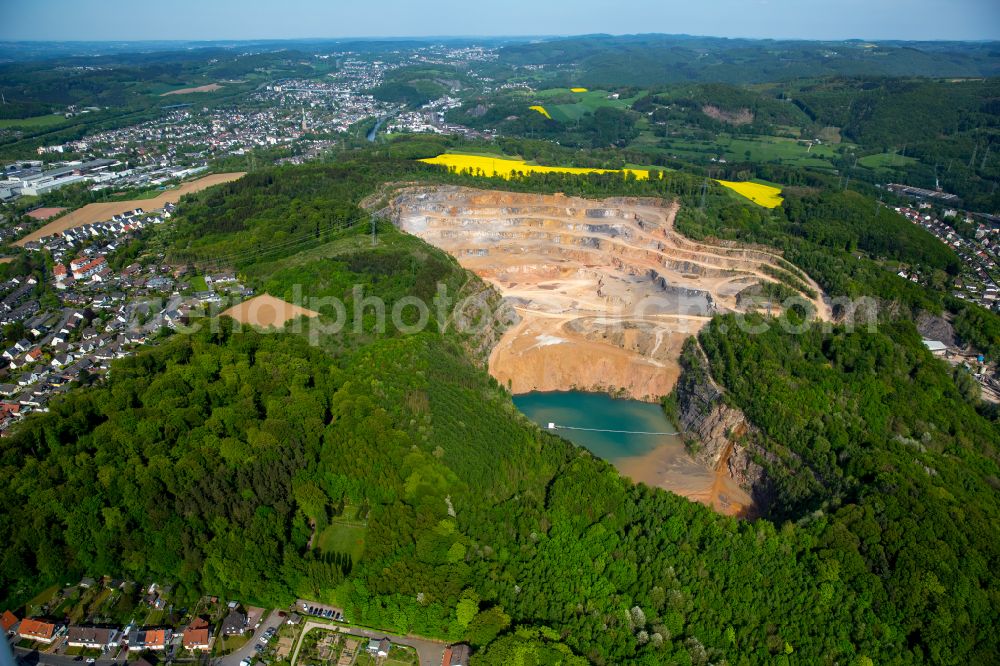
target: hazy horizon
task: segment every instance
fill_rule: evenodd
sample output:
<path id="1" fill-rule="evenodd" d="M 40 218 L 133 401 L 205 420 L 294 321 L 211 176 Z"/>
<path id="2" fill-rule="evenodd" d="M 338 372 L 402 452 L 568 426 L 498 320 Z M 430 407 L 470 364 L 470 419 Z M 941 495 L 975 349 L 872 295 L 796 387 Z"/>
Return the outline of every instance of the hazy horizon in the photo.
<path id="1" fill-rule="evenodd" d="M 415 3 L 408 0 L 384 0 L 375 11 L 365 6 L 318 0 L 286 0 L 277 10 L 274 4 L 257 1 L 217 0 L 213 2 L 177 0 L 168 6 L 115 0 L 36 0 L 7 13 L 0 29 L 0 39 L 7 41 L 97 41 L 120 42 L 163 41 L 220 41 L 444 38 L 559 37 L 595 34 L 659 34 L 758 39 L 917 41 L 991 41 L 1000 39 L 1000 4 L 994 0 L 843 0 L 835 3 L 824 0 L 716 0 L 696 6 L 674 0 L 634 0 L 624 13 L 620 5 L 603 0 L 537 3 L 526 0 L 510 0 L 502 5 L 476 5 L 450 0 Z"/>

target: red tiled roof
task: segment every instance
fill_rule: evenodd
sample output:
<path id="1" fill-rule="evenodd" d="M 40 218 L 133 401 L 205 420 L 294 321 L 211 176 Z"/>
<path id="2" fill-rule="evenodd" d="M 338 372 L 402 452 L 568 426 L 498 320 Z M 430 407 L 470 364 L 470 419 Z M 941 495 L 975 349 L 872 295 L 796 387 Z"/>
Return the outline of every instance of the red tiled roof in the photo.
<path id="1" fill-rule="evenodd" d="M 52 638 L 56 628 L 54 624 L 29 618 L 21 622 L 19 629 L 19 635 L 26 637 L 48 639 Z"/>
<path id="2" fill-rule="evenodd" d="M 145 631 L 145 637 L 144 644 L 152 646 L 155 645 L 165 645 L 166 641 L 166 634 L 165 630 L 159 629 Z"/>
<path id="3" fill-rule="evenodd" d="M 13 613 L 8 610 L 6 610 L 0 618 L 0 626 L 4 632 L 9 631 L 14 625 L 18 623 L 18 618 Z M 21 405 L 17 405 L 18 409 Z M 10 410 L 14 412 L 18 410 Z"/>
<path id="4" fill-rule="evenodd" d="M 201 646 L 207 646 L 209 641 L 209 631 L 207 627 L 205 628 L 191 629 L 189 628 L 184 631 L 183 639 L 183 643 L 186 648 L 189 648 Z"/>

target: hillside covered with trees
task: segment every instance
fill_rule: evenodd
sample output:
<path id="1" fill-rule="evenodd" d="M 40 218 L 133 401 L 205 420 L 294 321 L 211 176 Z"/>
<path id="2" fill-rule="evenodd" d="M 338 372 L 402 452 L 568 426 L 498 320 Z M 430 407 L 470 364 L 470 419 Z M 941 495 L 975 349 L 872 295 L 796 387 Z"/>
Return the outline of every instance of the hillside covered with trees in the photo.
<path id="1" fill-rule="evenodd" d="M 177 259 L 202 260 L 231 243 L 249 285 L 282 295 L 296 282 L 311 296 L 350 297 L 355 282 L 391 304 L 408 295 L 425 296 L 438 281 L 459 289 L 470 279 L 450 257 L 383 224 L 372 248 L 366 224 L 333 226 L 338 219 L 364 220 L 358 204 L 388 180 L 419 180 L 591 195 L 656 194 L 681 198 L 689 212 L 679 222 L 684 232 L 773 244 L 834 294 L 865 291 L 906 304 L 872 333 L 815 327 L 799 337 L 775 328 L 764 336 L 747 336 L 721 318 L 700 336 L 713 375 L 793 473 L 776 477 L 780 494 L 772 514 L 751 522 L 722 516 L 701 505 L 625 480 L 609 465 L 531 424 L 466 350 L 465 340 L 432 326 L 418 335 L 347 329 L 314 345 L 292 328 L 270 334 L 210 321 L 114 365 L 107 384 L 71 392 L 4 440 L 0 462 L 0 534 L 0 601 L 16 606 L 48 583 L 82 573 L 175 581 L 181 600 L 209 593 L 280 606 L 302 595 L 344 604 L 353 620 L 372 626 L 473 643 L 478 664 L 522 663 L 990 663 L 1000 650 L 996 633 L 1000 592 L 996 578 L 1000 432 L 919 342 L 908 312 L 945 306 L 934 288 L 899 280 L 879 262 L 919 262 L 947 274 L 955 257 L 870 199 L 847 192 L 791 191 L 783 208 L 768 214 L 712 186 L 701 209 L 701 180 L 677 173 L 652 181 L 549 175 L 488 182 L 388 158 L 268 170 L 185 201 L 171 248 Z M 314 537 L 361 514 L 368 525 L 361 554 L 324 546 Z"/>

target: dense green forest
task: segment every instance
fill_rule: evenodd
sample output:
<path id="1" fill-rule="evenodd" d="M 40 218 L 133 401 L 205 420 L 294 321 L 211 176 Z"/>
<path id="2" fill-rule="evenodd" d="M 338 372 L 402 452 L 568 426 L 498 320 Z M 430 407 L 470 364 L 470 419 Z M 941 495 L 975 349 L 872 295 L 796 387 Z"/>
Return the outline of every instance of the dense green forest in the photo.
<path id="1" fill-rule="evenodd" d="M 501 61 L 515 65 L 572 65 L 566 83 L 586 85 L 594 88 L 611 85 L 649 86 L 667 83 L 712 81 L 738 84 L 780 81 L 802 78 L 844 75 L 955 77 L 996 76 L 995 43 L 926 42 L 912 43 L 827 42 L 799 40 L 769 40 L 765 46 L 756 40 L 649 34 L 642 35 L 566 37 L 506 46 L 501 50 Z"/>
<path id="2" fill-rule="evenodd" d="M 343 603 L 353 621 L 474 644 L 479 664 L 522 663 L 989 663 L 997 653 L 996 519 L 998 506 L 997 425 L 980 415 L 905 319 L 888 318 L 876 332 L 814 329 L 797 337 L 779 329 L 751 338 L 734 326 L 706 328 L 701 337 L 712 373 L 760 430 L 761 442 L 783 462 L 772 470 L 780 494 L 772 516 L 749 522 L 726 517 L 667 492 L 634 485 L 605 463 L 534 426 L 518 413 L 505 390 L 471 359 L 463 340 L 432 327 L 414 336 L 363 328 L 313 340 L 293 329 L 271 335 L 213 320 L 115 364 L 106 384 L 71 392 L 44 414 L 31 417 L 0 448 L 0 532 L 0 600 L 15 606 L 49 583 L 82 572 L 176 581 L 178 599 L 193 599 L 205 591 L 263 604 L 284 604 L 301 595 Z M 784 207 L 771 214 L 710 186 L 701 208 L 702 179 L 674 173 L 647 183 L 614 176 L 571 177 L 555 174 L 507 180 L 481 180 L 391 158 L 370 156 L 350 163 L 267 170 L 184 200 L 172 245 L 176 257 L 222 252 L 228 240 L 243 257 L 234 261 L 251 286 L 287 297 L 294 283 L 305 284 L 305 295 L 348 297 L 354 283 L 392 303 L 407 295 L 427 296 L 439 281 L 460 290 L 470 279 L 450 257 L 383 224 L 374 248 L 359 203 L 387 180 L 413 179 L 594 196 L 640 194 L 679 197 L 685 203 L 684 232 L 773 243 L 836 294 L 862 290 L 921 309 L 943 306 L 936 291 L 895 278 L 880 262 L 921 262 L 946 275 L 956 261 L 918 229 L 852 192 L 790 191 Z M 362 515 L 367 521 L 363 554 L 324 548 L 312 538 Z"/>
<path id="3" fill-rule="evenodd" d="M 786 188 L 784 205 L 772 211 L 760 208 L 752 209 L 726 198 L 723 193 L 713 193 L 705 208 L 683 207 L 676 223 L 684 233 L 699 238 L 709 236 L 770 245 L 783 250 L 786 259 L 812 276 L 829 295 L 836 297 L 875 297 L 886 305 L 901 306 L 914 313 L 921 309 L 938 313 L 944 308 L 944 288 L 959 269 L 959 259 L 951 250 L 928 233 L 889 209 L 856 192 L 810 187 Z M 923 268 L 926 285 L 918 285 L 899 277 L 887 268 L 896 263 Z"/>

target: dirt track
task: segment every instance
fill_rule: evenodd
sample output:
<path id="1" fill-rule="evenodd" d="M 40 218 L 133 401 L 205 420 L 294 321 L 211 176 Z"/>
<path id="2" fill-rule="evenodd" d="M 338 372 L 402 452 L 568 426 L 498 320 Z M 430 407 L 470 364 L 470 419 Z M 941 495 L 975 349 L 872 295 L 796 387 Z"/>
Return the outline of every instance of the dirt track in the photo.
<path id="1" fill-rule="evenodd" d="M 581 389 L 622 391 L 633 398 L 654 400 L 670 392 L 678 377 L 680 348 L 685 338 L 697 332 L 715 313 L 738 311 L 737 295 L 746 288 L 775 280 L 763 271 L 763 265 L 778 266 L 778 256 L 762 249 L 715 246 L 686 239 L 672 229 L 677 206 L 658 199 L 608 199 L 597 201 L 563 196 L 510 193 L 454 187 L 412 187 L 401 190 L 390 205 L 397 226 L 454 255 L 461 264 L 495 285 L 522 318 L 504 334 L 489 358 L 490 373 L 514 392 Z M 813 301 L 822 318 L 830 317 L 821 300 Z"/>
<path id="2" fill-rule="evenodd" d="M 57 234 L 81 226 L 111 219 L 113 215 L 120 214 L 138 208 L 145 210 L 155 210 L 163 208 L 167 203 L 176 203 L 183 195 L 200 191 L 217 184 L 233 181 L 243 176 L 245 172 L 210 174 L 193 181 L 184 182 L 177 188 L 165 191 L 153 199 L 88 204 L 67 214 L 14 242 L 13 245 L 23 247 L 26 243 Z"/>

